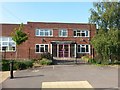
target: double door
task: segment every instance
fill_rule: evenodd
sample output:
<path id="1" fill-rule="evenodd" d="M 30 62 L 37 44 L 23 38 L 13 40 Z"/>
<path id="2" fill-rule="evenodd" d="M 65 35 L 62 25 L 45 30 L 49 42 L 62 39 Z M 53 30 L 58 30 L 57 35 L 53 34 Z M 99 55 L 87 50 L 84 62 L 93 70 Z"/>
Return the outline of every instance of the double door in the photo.
<path id="1" fill-rule="evenodd" d="M 59 53 L 58 51 L 59 55 L 58 53 L 59 57 L 69 57 L 70 49 L 69 51 L 70 45 L 68 44 L 60 44 L 58 45 L 59 47 L 59 51 L 58 49 Z"/>

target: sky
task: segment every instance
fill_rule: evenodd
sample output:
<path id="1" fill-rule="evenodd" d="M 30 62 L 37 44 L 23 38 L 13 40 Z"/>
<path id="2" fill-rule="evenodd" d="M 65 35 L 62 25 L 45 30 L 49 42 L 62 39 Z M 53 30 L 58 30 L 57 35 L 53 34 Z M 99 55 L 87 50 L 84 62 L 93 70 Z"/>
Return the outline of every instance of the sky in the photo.
<path id="1" fill-rule="evenodd" d="M 88 23 L 88 19 L 90 16 L 90 8 L 93 8 L 93 2 L 8 2 L 2 2 L 0 6 L 1 6 L 0 9 L 1 12 L 0 17 L 0 23 L 19 23 L 36 22 L 56 22 L 73 23 Z"/>

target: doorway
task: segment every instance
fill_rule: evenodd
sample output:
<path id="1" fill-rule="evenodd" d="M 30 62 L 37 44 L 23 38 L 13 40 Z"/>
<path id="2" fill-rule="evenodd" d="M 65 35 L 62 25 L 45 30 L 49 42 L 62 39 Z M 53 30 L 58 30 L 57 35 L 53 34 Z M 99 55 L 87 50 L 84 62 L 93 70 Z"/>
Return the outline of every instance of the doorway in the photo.
<path id="1" fill-rule="evenodd" d="M 69 49 L 69 44 L 59 44 L 59 57 L 69 57 L 69 52 L 70 54 Z"/>

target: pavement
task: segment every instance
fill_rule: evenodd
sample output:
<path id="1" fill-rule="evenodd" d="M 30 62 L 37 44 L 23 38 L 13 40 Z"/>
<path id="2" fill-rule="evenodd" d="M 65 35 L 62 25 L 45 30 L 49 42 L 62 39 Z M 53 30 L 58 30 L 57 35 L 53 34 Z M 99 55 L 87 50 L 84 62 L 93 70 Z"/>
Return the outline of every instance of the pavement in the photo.
<path id="1" fill-rule="evenodd" d="M 66 81 L 62 82 L 42 82 L 42 88 L 93 88 L 89 83 L 88 81 Z"/>
<path id="2" fill-rule="evenodd" d="M 94 88 L 118 88 L 118 68 L 116 67 L 103 66 L 87 65 L 53 65 L 55 66 L 51 66 L 39 67 L 39 68 L 16 71 L 14 74 L 14 78 L 12 79 L 8 78 L 4 81 L 0 84 L 2 84 L 2 88 L 42 88 L 43 83 L 46 82 L 58 82 L 59 85 L 59 82 L 76 82 L 84 81 L 89 82 L 89 85 Z M 84 85 L 82 83 L 83 87 L 84 89 Z M 73 83 L 71 84 L 75 85 Z"/>

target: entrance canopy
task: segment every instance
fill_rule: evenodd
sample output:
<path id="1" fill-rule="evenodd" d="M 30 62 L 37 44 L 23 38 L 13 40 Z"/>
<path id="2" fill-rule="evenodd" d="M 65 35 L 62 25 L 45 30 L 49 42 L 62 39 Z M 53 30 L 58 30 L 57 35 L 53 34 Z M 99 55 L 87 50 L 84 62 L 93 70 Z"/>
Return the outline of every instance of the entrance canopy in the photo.
<path id="1" fill-rule="evenodd" d="M 52 41 L 51 44 L 75 44 L 75 41 Z"/>

